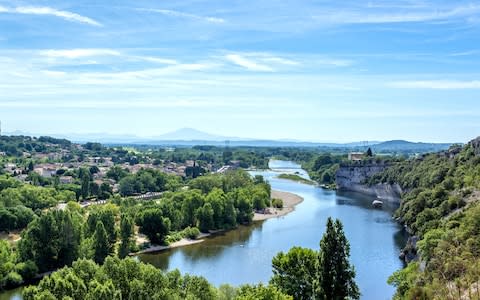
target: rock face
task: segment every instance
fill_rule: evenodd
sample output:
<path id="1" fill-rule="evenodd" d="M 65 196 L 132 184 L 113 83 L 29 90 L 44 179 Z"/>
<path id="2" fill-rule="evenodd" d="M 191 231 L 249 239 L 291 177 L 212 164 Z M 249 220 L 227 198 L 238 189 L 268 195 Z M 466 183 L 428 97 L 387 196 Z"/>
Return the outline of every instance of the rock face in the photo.
<path id="1" fill-rule="evenodd" d="M 371 185 L 366 184 L 366 181 L 371 177 L 385 170 L 390 165 L 381 163 L 370 163 L 366 164 L 353 163 L 349 164 L 345 164 L 341 165 L 336 174 L 336 184 L 338 190 L 358 192 L 392 202 L 396 203 L 400 203 L 400 198 L 403 191 L 398 184 L 387 184 L 387 183 Z"/>
<path id="2" fill-rule="evenodd" d="M 472 147 L 474 149 L 474 153 L 478 156 L 480 156 L 480 137 L 477 137 L 477 138 L 469 142 L 469 143 Z"/>

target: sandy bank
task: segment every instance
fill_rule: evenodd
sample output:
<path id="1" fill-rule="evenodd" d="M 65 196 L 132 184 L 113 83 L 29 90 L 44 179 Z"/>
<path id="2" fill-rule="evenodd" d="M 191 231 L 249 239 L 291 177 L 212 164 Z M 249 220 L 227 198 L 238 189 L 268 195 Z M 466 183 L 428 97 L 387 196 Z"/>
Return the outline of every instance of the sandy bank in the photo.
<path id="1" fill-rule="evenodd" d="M 252 221 L 260 221 L 272 218 L 280 217 L 285 215 L 291 212 L 295 209 L 295 206 L 302 202 L 303 198 L 295 194 L 287 192 L 272 190 L 272 196 L 271 194 L 272 199 L 275 198 L 281 199 L 283 202 L 283 209 L 269 208 L 269 213 L 264 214 L 260 213 L 255 213 Z"/>
<path id="2" fill-rule="evenodd" d="M 136 253 L 130 254 L 133 255 L 143 254 L 150 253 L 154 253 L 163 251 L 175 248 L 180 247 L 191 245 L 203 242 L 205 240 L 203 239 L 199 239 L 193 240 L 185 238 L 182 239 L 167 246 L 152 246 Z M 207 236 L 209 236 L 209 234 L 202 234 L 203 238 Z"/>

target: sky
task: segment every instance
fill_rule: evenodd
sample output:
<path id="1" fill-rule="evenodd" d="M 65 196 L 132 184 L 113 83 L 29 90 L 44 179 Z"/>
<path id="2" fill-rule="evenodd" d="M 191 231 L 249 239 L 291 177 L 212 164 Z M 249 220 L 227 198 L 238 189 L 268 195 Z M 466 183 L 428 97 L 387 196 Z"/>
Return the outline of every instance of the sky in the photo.
<path id="1" fill-rule="evenodd" d="M 289 0 L 257 0 L 107 1 L 65 0 L 0 1 L 0 118 L 3 132 L 21 131 L 48 134 L 93 133 L 123 134 L 153 137 L 185 126 L 219 135 L 254 138 L 337 142 L 402 139 L 430 142 L 466 142 L 480 134 L 480 1 L 404 0 L 365 1 Z"/>

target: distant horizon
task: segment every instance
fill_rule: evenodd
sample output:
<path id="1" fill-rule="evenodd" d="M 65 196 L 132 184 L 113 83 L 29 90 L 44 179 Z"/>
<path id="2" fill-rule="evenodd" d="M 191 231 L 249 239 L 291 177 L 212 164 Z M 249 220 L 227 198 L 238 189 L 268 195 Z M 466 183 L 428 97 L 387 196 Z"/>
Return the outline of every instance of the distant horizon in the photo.
<path id="1" fill-rule="evenodd" d="M 213 141 L 211 142 L 236 141 L 244 142 L 249 141 L 264 141 L 281 142 L 302 143 L 325 144 L 339 144 L 362 143 L 380 143 L 392 141 L 405 141 L 415 143 L 449 144 L 461 143 L 465 144 L 471 140 L 475 139 L 477 136 L 472 137 L 465 141 L 439 141 L 417 140 L 411 140 L 400 138 L 392 138 L 384 140 L 369 140 L 365 139 L 349 140 L 339 140 L 335 141 L 329 140 L 300 140 L 292 138 L 281 138 L 277 139 L 267 138 L 255 138 L 243 136 L 228 136 L 218 135 L 212 132 L 207 132 L 193 128 L 179 128 L 179 129 L 172 131 L 160 133 L 154 136 L 145 136 L 133 134 L 112 134 L 104 132 L 79 132 L 57 133 L 54 132 L 46 133 L 39 132 L 18 130 L 10 131 L 4 131 L 2 128 L 2 135 L 24 135 L 38 137 L 42 136 L 61 137 L 66 138 L 72 141 L 81 137 L 80 142 L 86 142 L 90 136 L 94 142 L 98 139 L 108 139 L 121 138 L 126 139 L 131 138 L 135 139 L 130 143 L 141 142 L 170 141 Z M 185 139 L 180 136 L 178 138 L 168 139 L 163 139 L 162 136 L 171 134 L 184 129 L 194 130 L 202 133 L 211 135 L 215 137 L 215 139 Z"/>

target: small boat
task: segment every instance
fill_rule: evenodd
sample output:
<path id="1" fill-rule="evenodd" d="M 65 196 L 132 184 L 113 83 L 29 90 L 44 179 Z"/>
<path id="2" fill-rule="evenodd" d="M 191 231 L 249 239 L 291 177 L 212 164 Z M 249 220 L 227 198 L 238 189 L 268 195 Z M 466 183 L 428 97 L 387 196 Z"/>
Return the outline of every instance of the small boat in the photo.
<path id="1" fill-rule="evenodd" d="M 377 199 L 372 202 L 372 206 L 375 208 L 381 208 L 383 206 L 383 202 L 380 200 Z"/>

